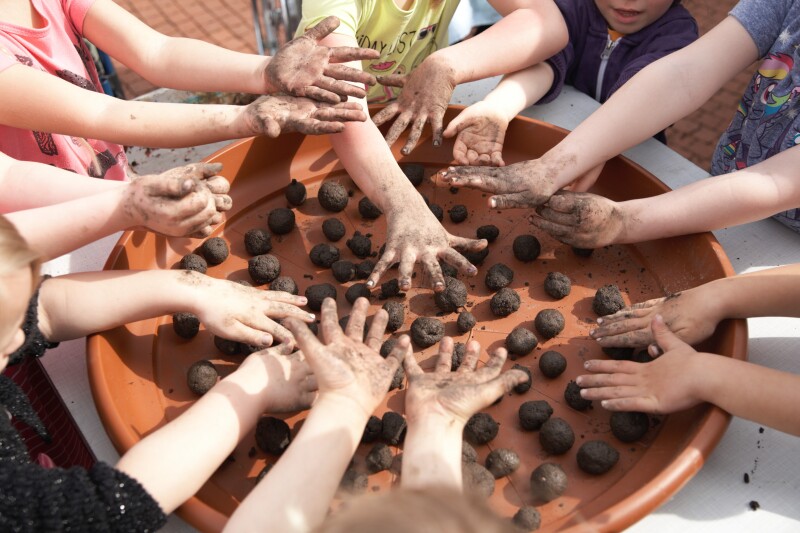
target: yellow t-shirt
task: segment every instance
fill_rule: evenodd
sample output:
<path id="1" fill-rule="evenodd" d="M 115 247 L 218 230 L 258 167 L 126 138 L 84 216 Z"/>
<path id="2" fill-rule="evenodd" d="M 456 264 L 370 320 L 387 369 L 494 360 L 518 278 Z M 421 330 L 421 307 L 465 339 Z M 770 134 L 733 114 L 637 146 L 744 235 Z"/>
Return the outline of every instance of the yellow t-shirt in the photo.
<path id="1" fill-rule="evenodd" d="M 335 33 L 354 36 L 359 46 L 378 50 L 382 54 L 379 59 L 363 62 L 362 69 L 375 75 L 406 74 L 432 53 L 448 44 L 448 27 L 459 0 L 439 0 L 435 6 L 433 0 L 415 0 L 409 10 L 400 10 L 393 0 L 304 0 L 302 6 L 302 18 L 297 31 L 298 35 L 328 16 L 335 15 L 342 21 Z M 376 85 L 369 90 L 368 103 L 382 103 L 398 97 L 400 89 Z"/>

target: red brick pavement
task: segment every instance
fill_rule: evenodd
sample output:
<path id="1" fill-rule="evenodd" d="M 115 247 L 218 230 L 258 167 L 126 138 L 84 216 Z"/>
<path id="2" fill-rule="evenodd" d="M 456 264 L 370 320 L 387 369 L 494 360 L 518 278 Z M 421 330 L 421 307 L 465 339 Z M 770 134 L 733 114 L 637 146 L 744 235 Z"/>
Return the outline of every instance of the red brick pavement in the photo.
<path id="1" fill-rule="evenodd" d="M 252 52 L 256 50 L 250 3 L 246 0 L 211 0 L 187 2 L 178 0 L 116 0 L 119 4 L 159 31 L 169 35 L 199 38 L 237 51 Z M 707 169 L 718 138 L 732 117 L 743 89 L 751 77 L 752 68 L 748 68 L 733 79 L 697 111 L 675 124 L 668 132 L 670 146 L 701 167 Z M 724 18 L 736 0 L 719 0 L 715 2 L 704 0 L 684 0 L 684 4 L 697 18 L 702 34 Z M 154 86 L 123 65 L 116 65 L 126 95 L 131 98 L 153 90 Z"/>

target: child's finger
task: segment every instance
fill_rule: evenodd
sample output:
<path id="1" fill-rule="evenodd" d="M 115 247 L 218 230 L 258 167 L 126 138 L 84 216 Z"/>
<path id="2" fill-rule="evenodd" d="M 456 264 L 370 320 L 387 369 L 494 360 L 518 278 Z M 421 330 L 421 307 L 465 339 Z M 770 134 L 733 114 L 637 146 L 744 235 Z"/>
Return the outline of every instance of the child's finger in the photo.
<path id="1" fill-rule="evenodd" d="M 378 352 L 382 343 L 382 338 L 388 324 L 389 317 L 387 311 L 381 308 L 373 317 L 364 343 L 371 349 Z"/>
<path id="2" fill-rule="evenodd" d="M 371 74 L 360 69 L 354 68 L 341 64 L 329 64 L 324 71 L 324 75 L 334 80 L 341 80 L 340 83 L 351 85 L 348 83 L 344 83 L 345 81 L 359 84 L 372 85 L 376 84 L 376 78 Z M 368 50 L 364 49 L 356 48 L 355 50 Z M 342 61 L 351 61 L 351 59 L 345 59 Z M 357 87 L 364 93 L 363 88 Z"/>
<path id="3" fill-rule="evenodd" d="M 369 301 L 363 297 L 359 297 L 354 303 L 345 330 L 345 335 L 356 342 L 363 342 L 364 336 L 364 330 L 366 319 L 366 313 L 369 306 Z"/>
<path id="4" fill-rule="evenodd" d="M 636 381 L 632 374 L 620 373 L 595 373 L 589 374 L 581 375 L 576 378 L 576 382 L 582 389 L 597 388 L 602 388 L 628 386 L 634 385 Z"/>
<path id="5" fill-rule="evenodd" d="M 294 127 L 285 131 L 294 131 L 308 135 L 321 135 L 339 133 L 344 130 L 345 125 L 341 122 L 327 121 L 321 121 L 313 118 L 299 119 L 294 123 Z"/>
<path id="6" fill-rule="evenodd" d="M 493 151 L 491 155 L 491 164 L 496 167 L 504 167 L 505 163 L 502 157 L 502 152 L 500 151 Z"/>
<path id="7" fill-rule="evenodd" d="M 410 379 L 424 374 L 423 370 L 420 367 L 412 351 L 406 348 L 403 350 L 403 364 L 406 374 Z M 398 349 L 403 339 L 408 337 L 404 335 L 396 345 L 395 349 Z"/>
<path id="8" fill-rule="evenodd" d="M 321 40 L 335 30 L 340 24 L 339 18 L 331 15 L 327 17 L 314 26 L 306 30 L 304 36 L 317 41 Z"/>
<path id="9" fill-rule="evenodd" d="M 396 374 L 397 370 L 409 354 L 413 357 L 413 353 L 410 347 L 410 339 L 406 334 L 400 337 L 398 342 L 389 354 L 384 360 L 388 368 L 388 375 L 393 376 Z"/>
<path id="10" fill-rule="evenodd" d="M 401 150 L 401 154 L 407 155 L 412 151 L 418 142 L 427 121 L 427 116 L 423 115 L 416 118 L 411 126 L 410 132 L 406 143 Z"/>
<path id="11" fill-rule="evenodd" d="M 468 261 L 463 255 L 452 248 L 445 249 L 439 255 L 442 260 L 453 266 L 462 274 L 468 276 L 473 276 L 477 274 L 477 268 Z"/>
<path id="12" fill-rule="evenodd" d="M 275 302 L 280 302 L 297 306 L 307 305 L 307 298 L 304 296 L 294 295 L 285 291 L 271 290 L 263 290 L 252 288 L 258 296 L 268 301 Z M 315 316 L 310 313 L 311 318 Z M 249 287 L 244 287 L 247 289 L 252 289 Z"/>
<path id="13" fill-rule="evenodd" d="M 318 109 L 313 113 L 313 118 L 319 120 L 336 122 L 359 121 L 363 122 L 368 118 L 361 108 L 354 108 L 349 105 L 338 104 L 331 107 L 326 107 Z"/>
<path id="14" fill-rule="evenodd" d="M 541 217 L 559 224 L 569 226 L 577 226 L 579 223 L 579 217 L 577 213 L 573 212 L 566 213 L 552 209 L 546 205 L 541 205 L 536 208 L 536 213 Z"/>
<path id="15" fill-rule="evenodd" d="M 433 144 L 436 148 L 442 144 L 443 132 L 443 124 L 444 110 L 443 109 L 439 110 L 435 110 L 429 117 L 432 132 L 433 140 Z"/>
<path id="16" fill-rule="evenodd" d="M 320 328 L 324 343 L 329 344 L 336 340 L 340 339 L 344 334 L 339 324 L 339 320 L 336 302 L 333 298 L 328 297 L 323 300 L 321 307 L 321 313 Z"/>
<path id="17" fill-rule="evenodd" d="M 613 347 L 634 348 L 647 346 L 653 342 L 652 334 L 649 327 L 645 326 L 638 330 L 622 333 L 615 335 L 600 336 L 595 339 L 602 347 Z M 598 332 L 597 335 L 603 334 Z"/>
<path id="18" fill-rule="evenodd" d="M 296 94 L 319 102 L 334 104 L 341 102 L 341 98 L 336 94 L 330 91 L 314 86 L 308 86 L 297 92 Z"/>
<path id="19" fill-rule="evenodd" d="M 308 327 L 306 324 L 294 318 L 289 318 L 284 321 L 284 324 L 293 335 L 297 342 L 298 346 L 302 351 L 312 370 L 316 370 L 325 364 L 320 359 L 320 353 L 324 352 L 325 347 Z"/>
<path id="20" fill-rule="evenodd" d="M 550 209 L 564 213 L 571 213 L 575 211 L 577 204 L 576 197 L 577 199 L 577 194 L 566 191 L 558 191 L 550 197 L 546 204 Z"/>
<path id="21" fill-rule="evenodd" d="M 502 367 L 507 357 L 507 351 L 503 348 L 497 348 L 491 355 L 489 360 L 485 366 L 475 372 L 475 375 L 482 380 L 488 380 L 493 379 L 499 375 L 502 369 Z"/>
<path id="22" fill-rule="evenodd" d="M 430 254 L 425 254 L 421 259 L 426 272 L 427 272 L 430 277 L 430 282 L 431 286 L 435 292 L 442 292 L 445 288 L 445 282 L 443 273 L 437 259 Z M 410 287 L 410 275 L 408 278 Z"/>
<path id="23" fill-rule="evenodd" d="M 311 322 L 315 320 L 315 315 L 297 307 L 297 305 L 273 301 L 271 302 L 265 302 L 262 308 L 262 311 L 266 317 L 275 318 L 284 318 L 291 317 L 296 318 L 305 322 Z"/>
<path id="24" fill-rule="evenodd" d="M 385 136 L 385 140 L 390 147 L 398 140 L 400 136 L 407 128 L 413 117 L 412 113 L 402 112 L 396 119 Z"/>
<path id="25" fill-rule="evenodd" d="M 202 179 L 207 180 L 211 178 L 218 177 L 217 175 L 223 170 L 223 164 L 219 162 L 213 163 L 198 163 L 198 169 L 201 175 Z"/>
<path id="26" fill-rule="evenodd" d="M 575 228 L 564 226 L 538 216 L 528 216 L 528 222 L 564 243 L 580 247 L 582 241 L 575 236 Z"/>
<path id="27" fill-rule="evenodd" d="M 635 332 L 643 330 L 647 330 L 647 337 L 652 338 L 649 328 L 650 322 L 650 317 L 643 317 L 641 318 L 631 318 L 619 320 L 610 323 L 605 322 L 597 328 L 590 331 L 590 335 L 597 340 L 604 338 Z M 646 342 L 638 346 L 643 346 L 650 343 Z"/>
<path id="28" fill-rule="evenodd" d="M 382 85 L 400 88 L 404 87 L 406 80 L 406 75 L 402 74 L 394 74 L 387 76 L 381 76 L 377 77 L 377 81 Z"/>
<path id="29" fill-rule="evenodd" d="M 499 398 L 511 390 L 516 386 L 527 381 L 529 377 L 524 371 L 514 369 L 506 372 L 481 385 L 478 390 L 478 396 L 483 407 L 493 404 Z"/>
<path id="30" fill-rule="evenodd" d="M 454 342 L 452 338 L 448 336 L 444 336 L 440 342 L 439 349 L 435 371 L 437 373 L 450 373 L 451 370 L 452 358 L 454 347 Z"/>
<path id="31" fill-rule="evenodd" d="M 658 413 L 652 398 L 639 396 L 631 396 L 622 398 L 601 400 L 601 406 L 610 411 L 636 412 L 653 413 Z"/>
<path id="32" fill-rule="evenodd" d="M 480 345 L 476 340 L 472 340 L 467 343 L 463 360 L 457 371 L 461 373 L 472 372 L 475 370 L 480 354 Z"/>
<path id="33" fill-rule="evenodd" d="M 474 239 L 466 238 L 454 235 L 448 233 L 448 240 L 450 247 L 463 252 L 479 252 L 485 249 L 488 245 L 488 241 L 485 239 Z"/>
<path id="34" fill-rule="evenodd" d="M 206 185 L 206 186 L 212 194 L 225 194 L 229 193 L 230 189 L 230 184 L 228 180 L 222 176 L 216 175 L 211 177 L 200 182 Z"/>
<path id="35" fill-rule="evenodd" d="M 378 282 L 383 275 L 394 263 L 396 260 L 397 255 L 396 249 L 392 248 L 390 249 L 386 249 L 383 255 L 375 266 L 366 283 L 368 288 L 372 288 L 376 286 Z"/>
<path id="36" fill-rule="evenodd" d="M 329 61 L 333 63 L 345 63 L 351 61 L 377 59 L 381 56 L 379 51 L 370 48 L 348 47 L 341 46 L 330 48 L 329 57 Z M 361 72 L 367 76 L 371 77 L 373 81 L 370 85 L 375 84 L 375 77 L 358 69 L 347 67 L 350 70 Z M 338 79 L 351 79 L 351 81 L 362 81 L 359 79 L 354 79 L 342 77 Z M 326 71 L 326 75 L 329 75 Z"/>
<path id="37" fill-rule="evenodd" d="M 503 194 L 492 196 L 489 200 L 491 208 L 502 209 L 527 208 L 538 206 L 543 201 L 533 196 L 527 191 L 513 193 Z"/>
<path id="38" fill-rule="evenodd" d="M 372 121 L 376 126 L 380 126 L 392 119 L 399 111 L 399 105 L 396 103 L 391 103 L 372 117 Z"/>
<path id="39" fill-rule="evenodd" d="M 689 345 L 684 342 L 670 330 L 665 323 L 662 315 L 656 314 L 651 324 L 651 327 L 654 338 L 659 347 L 665 352 L 684 347 L 689 347 Z"/>
<path id="40" fill-rule="evenodd" d="M 623 360 L 601 359 L 593 359 L 584 362 L 584 369 L 593 373 L 633 373 L 638 370 L 641 364 L 630 361 Z"/>
<path id="41" fill-rule="evenodd" d="M 314 82 L 315 86 L 321 89 L 328 91 L 337 95 L 342 101 L 346 101 L 347 97 L 350 96 L 357 98 L 364 98 L 366 95 L 366 91 L 361 87 L 344 81 L 340 81 L 328 76 L 322 76 Z"/>

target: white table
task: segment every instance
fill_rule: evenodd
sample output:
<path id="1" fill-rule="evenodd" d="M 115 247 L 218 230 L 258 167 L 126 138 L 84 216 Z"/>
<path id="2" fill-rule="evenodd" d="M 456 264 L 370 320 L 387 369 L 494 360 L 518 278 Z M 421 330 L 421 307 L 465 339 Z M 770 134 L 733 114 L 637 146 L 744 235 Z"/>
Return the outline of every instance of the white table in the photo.
<path id="1" fill-rule="evenodd" d="M 800 442 L 797 438 L 741 420 L 734 419 L 725 435 L 701 471 L 667 503 L 630 528 L 629 532 L 649 532 L 766 531 L 800 531 L 800 507 L 795 499 L 800 490 L 800 463 L 794 455 Z M 87 377 L 84 340 L 64 343 L 41 360 L 98 459 L 113 463 L 119 458 L 107 436 L 93 405 Z M 767 220 L 715 232 L 737 273 L 741 273 L 800 261 L 800 237 L 775 221 Z M 800 359 L 790 357 L 800 351 L 800 320 L 768 318 L 749 320 L 749 360 L 788 372 L 800 373 Z M 648 140 L 624 154 L 673 188 L 707 177 L 707 173 L 657 141 Z M 527 109 L 524 115 L 572 129 L 599 105 L 594 100 L 567 87 L 554 103 Z M 114 235 L 47 264 L 47 272 L 54 274 L 101 269 L 119 235 Z M 481 98 L 496 84 L 497 78 L 460 86 L 451 100 L 457 104 L 470 104 Z M 137 168 L 143 171 L 183 164 L 185 153 L 177 157 L 172 150 L 151 156 Z M 173 516 L 165 531 L 193 531 L 186 523 Z M 191 160 L 202 158 L 218 149 L 219 145 L 192 149 Z M 750 511 L 751 500 L 760 503 L 759 511 Z M 749 473 L 750 483 L 744 484 L 744 473 Z"/>

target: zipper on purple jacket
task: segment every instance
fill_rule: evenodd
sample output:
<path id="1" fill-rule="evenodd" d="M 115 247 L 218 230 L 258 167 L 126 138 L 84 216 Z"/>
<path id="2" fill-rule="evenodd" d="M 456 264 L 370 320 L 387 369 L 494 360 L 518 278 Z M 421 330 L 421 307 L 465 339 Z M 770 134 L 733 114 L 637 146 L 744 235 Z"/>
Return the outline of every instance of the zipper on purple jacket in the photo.
<path id="1" fill-rule="evenodd" d="M 610 55 L 618 44 L 622 37 L 612 41 L 610 36 L 607 36 L 607 43 L 604 49 L 600 54 L 601 62 L 598 73 L 595 98 L 597 101 L 601 101 L 601 96 L 604 77 Z"/>

